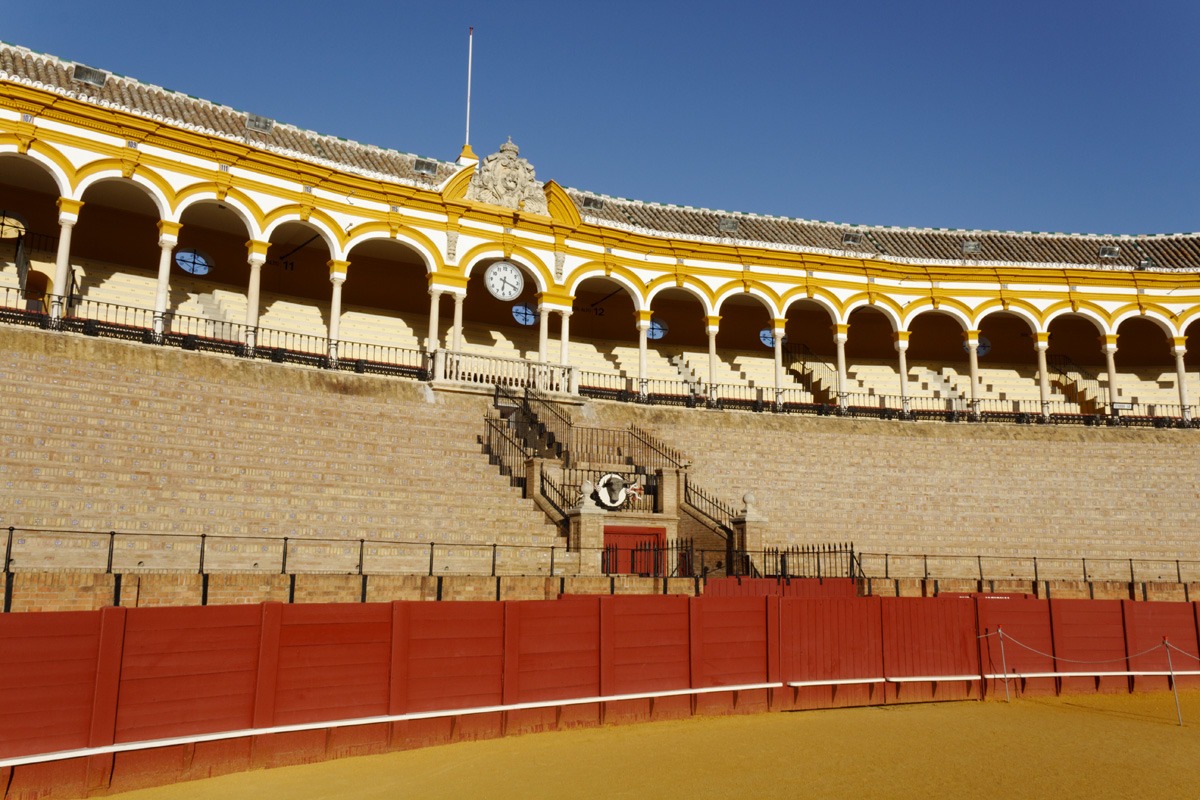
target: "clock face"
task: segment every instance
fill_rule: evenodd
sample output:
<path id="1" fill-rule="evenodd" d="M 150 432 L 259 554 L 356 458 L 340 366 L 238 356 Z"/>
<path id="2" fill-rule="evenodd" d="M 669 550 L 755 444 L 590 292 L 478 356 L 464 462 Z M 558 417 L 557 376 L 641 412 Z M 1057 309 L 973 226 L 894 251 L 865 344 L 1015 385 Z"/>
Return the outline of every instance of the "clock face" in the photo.
<path id="1" fill-rule="evenodd" d="M 514 264 L 504 261 L 498 261 L 489 266 L 485 274 L 485 283 L 488 290 L 494 297 L 503 301 L 510 301 L 516 298 L 522 291 L 524 284 L 523 274 Z"/>

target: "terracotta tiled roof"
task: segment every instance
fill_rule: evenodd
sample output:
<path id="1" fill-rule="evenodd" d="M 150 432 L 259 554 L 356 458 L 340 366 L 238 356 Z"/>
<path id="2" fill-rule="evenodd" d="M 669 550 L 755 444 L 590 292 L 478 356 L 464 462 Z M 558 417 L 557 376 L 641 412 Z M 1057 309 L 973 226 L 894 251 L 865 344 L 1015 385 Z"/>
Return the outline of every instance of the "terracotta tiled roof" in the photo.
<path id="1" fill-rule="evenodd" d="M 1012 232 L 902 228 L 840 224 L 656 204 L 567 189 L 585 219 L 601 225 L 709 241 L 726 241 L 869 258 L 883 258 L 900 262 L 954 265 L 1046 265 L 1083 266 L 1120 270 L 1200 270 L 1200 234 L 1118 235 Z"/>
<path id="2" fill-rule="evenodd" d="M 52 91 L 122 108 L 139 115 L 211 131 L 218 135 L 285 152 L 307 160 L 331 164 L 348 171 L 378 175 L 386 178 L 431 188 L 439 185 L 459 169 L 455 164 L 362 144 L 305 130 L 281 123 L 274 123 L 269 132 L 247 129 L 247 113 L 110 73 L 102 88 L 73 79 L 76 64 L 0 42 L 0 78 L 30 81 Z M 415 163 L 419 160 L 435 165 L 435 173 L 431 175 L 416 171 Z"/>

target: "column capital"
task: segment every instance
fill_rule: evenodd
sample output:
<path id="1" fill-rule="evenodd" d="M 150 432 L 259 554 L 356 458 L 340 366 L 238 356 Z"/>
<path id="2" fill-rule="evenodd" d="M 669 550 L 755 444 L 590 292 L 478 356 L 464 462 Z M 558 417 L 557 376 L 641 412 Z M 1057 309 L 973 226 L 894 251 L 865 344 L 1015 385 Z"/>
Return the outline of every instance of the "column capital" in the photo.
<path id="1" fill-rule="evenodd" d="M 965 343 L 968 348 L 977 348 L 979 343 L 980 331 L 973 329 L 963 331 L 961 334 Z"/>
<path id="2" fill-rule="evenodd" d="M 910 332 L 906 330 L 899 330 L 892 333 L 894 347 L 897 352 L 903 353 L 908 349 L 909 343 Z"/>
<path id="3" fill-rule="evenodd" d="M 84 204 L 84 201 L 61 197 L 57 201 L 57 206 L 59 210 L 59 220 L 60 224 L 64 224 L 73 225 L 77 220 L 78 215 Z"/>
<path id="4" fill-rule="evenodd" d="M 716 333 L 719 327 L 719 324 L 722 318 L 718 315 L 705 315 L 706 333 Z"/>
<path id="5" fill-rule="evenodd" d="M 272 245 L 269 241 L 249 240 L 245 242 L 248 254 L 248 261 L 253 267 L 256 263 L 260 266 L 266 261 L 268 248 Z"/>
<path id="6" fill-rule="evenodd" d="M 1118 347 L 1117 342 L 1120 334 L 1105 334 L 1099 339 L 1103 352 L 1108 353 L 1115 353 Z"/>
<path id="7" fill-rule="evenodd" d="M 640 310 L 635 312 L 635 317 L 639 329 L 643 327 L 649 328 L 652 317 L 652 311 L 648 310 Z"/>
<path id="8" fill-rule="evenodd" d="M 1035 334 L 1035 348 L 1044 349 L 1049 346 L 1050 332 L 1048 331 L 1037 331 Z"/>
<path id="9" fill-rule="evenodd" d="M 833 332 L 835 341 L 845 342 L 848 339 L 849 323 L 838 323 L 830 327 Z"/>
<path id="10" fill-rule="evenodd" d="M 1048 340 L 1042 339 L 1040 338 L 1034 342 L 1035 351 L 1042 352 L 1048 351 L 1050 344 Z"/>
<path id="11" fill-rule="evenodd" d="M 160 236 L 160 245 L 164 238 L 169 238 L 174 241 L 177 237 L 182 227 L 180 222 L 165 220 L 161 220 L 157 222 L 157 226 Z"/>
<path id="12" fill-rule="evenodd" d="M 775 318 L 773 321 L 773 329 L 774 333 L 781 337 L 785 334 L 787 321 L 786 318 Z"/>
<path id="13" fill-rule="evenodd" d="M 1186 355 L 1186 350 L 1187 336 L 1176 336 L 1172 338 L 1171 347 L 1173 355 Z"/>
<path id="14" fill-rule="evenodd" d="M 327 262 L 330 272 L 330 278 L 331 282 L 338 283 L 345 282 L 350 264 L 348 261 L 334 259 Z"/>

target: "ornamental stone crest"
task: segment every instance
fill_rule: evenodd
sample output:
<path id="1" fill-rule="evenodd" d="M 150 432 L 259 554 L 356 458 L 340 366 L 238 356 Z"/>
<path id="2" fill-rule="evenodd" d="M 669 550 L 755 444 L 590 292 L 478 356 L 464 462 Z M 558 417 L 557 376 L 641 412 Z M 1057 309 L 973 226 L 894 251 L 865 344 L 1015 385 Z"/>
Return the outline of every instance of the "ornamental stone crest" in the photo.
<path id="1" fill-rule="evenodd" d="M 534 168 L 526 159 L 519 158 L 519 147 L 510 140 L 501 145 L 498 152 L 485 157 L 470 182 L 466 196 L 470 200 L 548 216 L 547 203 L 542 189 L 536 180 Z"/>

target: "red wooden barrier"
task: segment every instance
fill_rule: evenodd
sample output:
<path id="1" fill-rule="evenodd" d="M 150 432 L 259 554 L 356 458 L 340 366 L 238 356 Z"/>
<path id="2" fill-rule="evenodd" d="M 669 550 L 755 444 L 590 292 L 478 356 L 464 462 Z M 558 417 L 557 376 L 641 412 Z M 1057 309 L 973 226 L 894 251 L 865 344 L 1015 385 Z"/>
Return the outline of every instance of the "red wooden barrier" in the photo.
<path id="1" fill-rule="evenodd" d="M 1055 672 L 1054 645 L 1048 602 L 1041 600 L 1007 596 L 980 596 L 977 601 L 977 628 L 984 637 L 980 641 L 984 672 L 991 674 L 1023 675 Z M 1056 679 L 1015 677 L 1009 684 L 1008 691 L 1034 695 L 1056 693 Z M 1004 684 L 999 681 L 989 681 L 987 690 L 1005 694 Z M 1005 643 L 1001 645 L 1000 630 L 1005 635 Z"/>
<path id="2" fill-rule="evenodd" d="M 201 733 L 314 722 L 318 728 L 0 768 L 0 786 L 8 785 L 7 797 L 37 797 L 50 785 L 77 796 L 233 771 L 529 730 L 706 713 L 978 697 L 980 672 L 1028 672 L 1166 671 L 1165 635 L 1179 650 L 1175 670 L 1199 670 L 1200 625 L 1198 604 L 1004 598 L 794 598 L 775 596 L 606 596 L 557 601 L 355 604 L 142 609 L 0 615 L 0 758 Z M 1166 687 L 1165 678 L 1060 678 L 1067 691 Z M 457 710 L 653 692 L 668 696 L 461 714 Z M 430 719 L 322 728 L 321 722 L 422 712 L 450 712 Z M 723 687 L 886 678 L 889 682 L 725 691 Z M 1011 685 L 1022 694 L 1053 689 L 1054 679 Z M 1007 637 L 1002 657 L 995 632 L 1002 627 Z"/>
<path id="3" fill-rule="evenodd" d="M 857 598 L 853 599 L 784 599 L 781 603 L 780 629 L 781 649 L 780 681 L 810 683 L 883 678 L 883 660 L 881 606 L 879 598 Z M 867 682 L 795 687 L 794 707 L 808 709 L 879 704 L 884 700 L 884 684 Z"/>
<path id="4" fill-rule="evenodd" d="M 885 677 L 902 682 L 889 683 L 888 699 L 900 702 L 978 698 L 981 684 L 967 678 L 980 676 L 974 602 L 968 599 L 946 598 L 881 598 Z M 912 678 L 939 678 L 943 680 L 906 681 Z M 963 679 L 944 680 L 953 676 Z"/>
<path id="5" fill-rule="evenodd" d="M 851 578 L 790 578 L 786 579 L 730 577 L 726 578 L 707 579 L 704 596 L 716 597 L 778 596 L 787 597 L 858 597 L 857 583 Z"/>
<path id="6" fill-rule="evenodd" d="M 1122 600 L 1053 600 L 1049 601 L 1053 627 L 1057 671 L 1061 673 L 1082 672 L 1128 672 Z M 1073 676 L 1060 678 L 1062 691 L 1079 693 L 1092 691 L 1107 692 L 1128 690 L 1130 680 L 1122 676 L 1097 677 Z"/>

